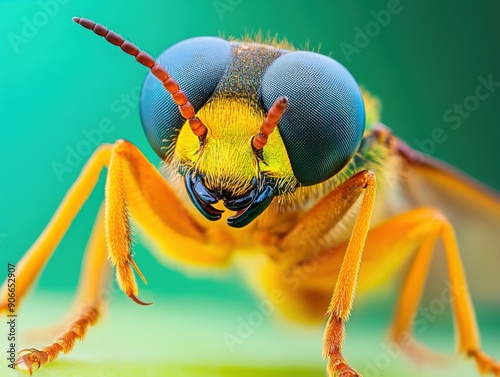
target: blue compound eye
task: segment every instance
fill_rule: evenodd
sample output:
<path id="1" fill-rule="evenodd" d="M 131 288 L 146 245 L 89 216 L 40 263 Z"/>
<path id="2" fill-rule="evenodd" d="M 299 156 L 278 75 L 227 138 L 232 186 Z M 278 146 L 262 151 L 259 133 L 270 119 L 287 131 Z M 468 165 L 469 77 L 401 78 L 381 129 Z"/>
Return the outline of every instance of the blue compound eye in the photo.
<path id="1" fill-rule="evenodd" d="M 157 61 L 174 79 L 197 111 L 204 105 L 211 96 L 222 76 L 231 57 L 231 48 L 228 42 L 222 39 L 211 37 L 197 37 L 180 42 L 169 48 L 160 55 Z M 171 96 L 165 89 L 157 78 L 150 71 L 146 78 L 142 90 L 140 104 L 141 121 L 148 140 L 151 145 L 160 158 L 168 160 L 173 150 L 178 133 L 185 122 Z"/>
<path id="2" fill-rule="evenodd" d="M 279 96 L 288 96 L 288 107 L 279 122 L 278 128 L 288 154 L 295 177 L 303 185 L 313 185 L 326 180 L 340 171 L 357 152 L 364 132 L 365 112 L 360 90 L 352 75 L 340 64 L 331 58 L 315 53 L 302 51 L 288 53 L 276 59 L 265 72 L 261 84 L 261 91 L 264 107 L 268 110 Z"/>

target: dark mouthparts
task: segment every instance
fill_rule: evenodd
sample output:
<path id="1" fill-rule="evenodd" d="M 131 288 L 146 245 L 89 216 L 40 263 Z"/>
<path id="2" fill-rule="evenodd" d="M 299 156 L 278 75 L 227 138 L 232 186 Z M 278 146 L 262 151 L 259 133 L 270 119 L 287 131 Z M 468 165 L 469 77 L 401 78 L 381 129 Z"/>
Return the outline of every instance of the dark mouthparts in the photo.
<path id="1" fill-rule="evenodd" d="M 251 189 L 246 193 L 236 197 L 232 197 L 226 193 L 222 192 L 215 192 L 207 188 L 203 182 L 202 176 L 196 173 L 186 173 L 185 178 L 186 187 L 190 198 L 195 207 L 210 221 L 216 221 L 220 219 L 224 211 L 214 208 L 213 205 L 221 200 L 226 208 L 237 213 L 227 219 L 227 224 L 232 227 L 239 228 L 246 226 L 262 213 L 269 205 L 272 201 L 275 195 L 276 187 L 274 180 L 265 177 L 261 180 L 253 179 Z"/>

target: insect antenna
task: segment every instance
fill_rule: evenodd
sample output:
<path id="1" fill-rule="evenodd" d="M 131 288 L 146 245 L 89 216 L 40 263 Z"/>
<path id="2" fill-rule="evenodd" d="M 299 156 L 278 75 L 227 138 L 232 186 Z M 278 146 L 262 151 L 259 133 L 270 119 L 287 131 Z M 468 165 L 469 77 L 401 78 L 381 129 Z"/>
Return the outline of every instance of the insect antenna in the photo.
<path id="1" fill-rule="evenodd" d="M 135 57 L 136 61 L 150 69 L 151 73 L 160 80 L 164 87 L 170 94 L 172 98 L 177 105 L 182 116 L 187 119 L 193 132 L 200 140 L 204 139 L 207 133 L 207 129 L 200 119 L 196 117 L 194 107 L 189 101 L 184 91 L 182 91 L 177 83 L 168 73 L 165 69 L 155 62 L 155 60 L 148 54 L 140 49 L 135 45 L 125 40 L 119 35 L 111 31 L 104 26 L 87 19 L 77 17 L 73 17 L 73 21 L 79 24 L 85 28 L 91 30 L 96 34 L 104 38 L 110 43 L 119 47 L 125 52 Z"/>
<path id="2" fill-rule="evenodd" d="M 259 133 L 253 137 L 252 141 L 252 145 L 254 149 L 258 151 L 262 150 L 267 143 L 268 137 L 271 134 L 278 124 L 279 121 L 286 109 L 288 104 L 288 98 L 283 96 L 276 99 L 275 101 L 269 110 L 265 120 L 262 125 Z"/>

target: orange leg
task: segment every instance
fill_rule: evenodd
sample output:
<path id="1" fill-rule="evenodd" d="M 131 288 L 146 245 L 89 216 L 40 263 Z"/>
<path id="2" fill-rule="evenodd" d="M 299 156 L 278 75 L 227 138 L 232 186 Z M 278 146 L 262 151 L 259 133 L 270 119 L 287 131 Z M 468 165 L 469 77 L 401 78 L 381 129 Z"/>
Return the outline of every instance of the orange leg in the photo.
<path id="1" fill-rule="evenodd" d="M 111 145 L 103 145 L 95 151 L 83 169 L 79 177 L 68 192 L 47 226 L 37 240 L 17 264 L 17 270 L 18 276 L 24 277 L 17 282 L 16 291 L 16 306 L 18 307 L 27 291 L 33 284 L 43 269 L 76 215 L 83 204 L 87 199 L 96 184 L 103 166 L 107 166 L 111 150 Z M 7 286 L 5 282 L 0 289 L 0 313 L 6 311 L 7 307 Z"/>
<path id="2" fill-rule="evenodd" d="M 60 352 L 67 353 L 73 348 L 75 341 L 83 339 L 89 326 L 93 325 L 97 320 L 106 302 L 106 293 L 105 286 L 109 276 L 109 270 L 106 258 L 106 252 L 104 232 L 104 211 L 102 207 L 97 217 L 85 254 L 85 258 L 80 279 L 79 289 L 72 312 L 72 318 L 66 328 L 54 343 L 39 350 L 32 348 L 19 351 L 20 356 L 16 363 L 16 367 L 31 374 L 33 369 L 37 369 L 42 365 L 55 359 Z M 61 331 L 61 325 L 55 327 L 54 331 Z"/>
<path id="3" fill-rule="evenodd" d="M 18 275 L 23 277 L 16 286 L 16 298 L 19 305 L 27 291 L 33 284 L 45 266 L 76 215 L 89 196 L 96 184 L 102 169 L 110 164 L 110 160 L 118 160 L 118 168 L 128 163 L 127 176 L 131 186 L 137 190 L 131 198 L 137 205 L 145 203 L 144 208 L 131 208 L 131 212 L 136 212 L 140 218 L 144 217 L 143 213 L 154 214 L 154 218 L 143 222 L 146 229 L 156 221 L 166 228 L 173 230 L 181 237 L 202 243 L 204 238 L 202 231 L 190 217 L 183 205 L 158 171 L 147 160 L 136 147 L 126 141 L 120 140 L 113 145 L 105 144 L 100 146 L 88 161 L 77 180 L 70 189 L 49 223 L 37 240 L 19 262 L 17 266 Z M 125 208 L 125 198 L 121 197 L 121 203 L 114 197 L 107 196 L 105 205 L 106 209 L 111 206 L 119 212 Z M 0 289 L 0 314 L 7 309 L 7 302 L 8 292 L 6 281 Z M 114 169 L 108 174 L 107 191 L 109 186 L 117 186 L 109 180 L 124 173 Z M 109 233 L 107 242 L 126 242 L 117 240 L 117 235 Z M 112 255 L 118 254 L 118 258 L 129 258 L 116 252 L 107 251 L 113 261 Z M 127 152 L 129 156 L 122 156 Z"/>
<path id="4" fill-rule="evenodd" d="M 397 342 L 410 353 L 424 353 L 415 357 L 427 357 L 431 354 L 411 339 L 413 321 L 423 290 L 436 239 L 440 237 L 443 241 L 448 266 L 450 290 L 447 295 L 452 306 L 458 337 L 458 351 L 474 359 L 480 372 L 500 376 L 500 364 L 482 351 L 480 345 L 480 339 L 474 310 L 471 300 L 453 229 L 444 215 L 436 208 L 418 208 L 399 215 L 374 228 L 369 232 L 363 254 L 363 272 L 360 277 L 360 288 L 364 288 L 380 280 L 380 274 L 392 274 L 410 257 L 414 257 L 402 288 L 396 310 L 394 322 L 390 333 L 391 339 Z M 342 340 L 343 332 L 341 322 L 330 319 L 332 336 Z M 355 375 L 348 371 L 347 376 Z M 341 282 L 340 275 L 337 284 Z"/>
<path id="5" fill-rule="evenodd" d="M 131 257 L 131 244 L 129 228 L 129 212 L 149 235 L 156 236 L 162 234 L 173 235 L 168 240 L 173 242 L 172 249 L 178 249 L 180 244 L 197 244 L 191 253 L 186 253 L 185 258 L 190 258 L 193 263 L 217 264 L 227 260 L 227 254 L 220 251 L 214 252 L 203 244 L 205 237 L 204 232 L 191 217 L 172 189 L 157 170 L 131 143 L 121 140 L 112 145 L 105 144 L 98 148 L 89 160 L 79 177 L 68 192 L 43 233 L 18 264 L 17 272 L 20 277 L 17 287 L 17 305 L 21 302 L 27 290 L 33 285 L 76 215 L 92 191 L 103 168 L 108 167 L 104 213 L 100 212 L 88 249 L 87 259 L 80 284 L 77 305 L 84 305 L 68 330 L 53 344 L 40 351 L 34 349 L 21 352 L 17 367 L 30 371 L 55 358 L 61 352 L 69 352 L 73 346 L 76 339 L 83 339 L 87 328 L 97 320 L 102 304 L 100 299 L 106 266 L 105 253 L 116 268 L 117 281 L 122 290 L 137 301 L 137 287 L 132 267 L 143 277 Z M 7 310 L 7 286 L 6 281 L 0 290 L 0 312 Z"/>
<path id="6" fill-rule="evenodd" d="M 323 356 L 329 359 L 327 369 L 328 376 L 352 377 L 361 376 L 358 372 L 348 365 L 342 354 L 342 347 L 344 340 L 345 332 L 344 323 L 348 320 L 354 299 L 355 293 L 357 286 L 357 280 L 366 238 L 369 230 L 371 217 L 375 200 L 376 184 L 375 178 L 372 174 L 366 176 L 364 188 L 364 194 L 358 216 L 355 223 L 342 263 L 341 267 L 330 303 L 327 312 L 328 319 L 324 334 L 323 345 Z"/>
<path id="7" fill-rule="evenodd" d="M 376 188 L 376 180 L 372 172 L 364 171 L 352 177 L 315 205 L 281 242 L 280 247 L 286 255 L 286 266 L 294 265 L 308 256 L 303 252 L 313 250 L 320 246 L 317 242 L 342 219 L 359 197 L 363 194 L 361 205 L 343 260 L 331 300 L 326 315 L 328 319 L 324 334 L 323 357 L 329 359 L 327 368 L 328 376 L 338 375 L 344 377 L 360 375 L 348 365 L 342 353 L 342 347 L 344 340 L 344 324 L 348 319 L 354 298 L 364 245 L 369 229 L 374 204 Z"/>
<path id="8" fill-rule="evenodd" d="M 140 151 L 129 142 L 121 140 L 115 143 L 110 159 L 107 179 L 105 208 L 106 212 L 105 226 L 106 230 L 106 242 L 109 259 L 116 268 L 117 281 L 120 289 L 137 302 L 141 303 L 137 298 L 138 289 L 133 270 L 134 268 L 143 280 L 146 280 L 131 257 L 131 241 L 129 215 L 136 220 L 139 226 L 156 241 L 166 240 L 170 243 L 163 247 L 163 251 L 175 253 L 176 257 L 183 254 L 179 259 L 192 263 L 215 265 L 225 263 L 229 254 L 228 248 L 219 248 L 205 242 L 205 233 L 190 216 L 186 209 L 173 190 L 155 168 L 151 165 Z"/>
<path id="9" fill-rule="evenodd" d="M 414 316 L 419 304 L 436 239 L 441 238 L 444 244 L 449 273 L 450 287 L 449 294 L 458 333 L 458 350 L 473 358 L 481 372 L 500 376 L 500 364 L 481 350 L 477 324 L 466 281 L 453 229 L 444 215 L 436 208 L 418 208 L 394 217 L 367 232 L 375 188 L 374 182 L 367 181 L 363 186 L 365 193 L 359 215 L 343 258 L 342 253 L 347 245 L 343 244 L 328 248 L 318 244 L 328 229 L 334 226 L 345 211 L 340 203 L 352 203 L 352 199 L 357 197 L 359 186 L 348 181 L 316 205 L 303 219 L 284 239 L 294 253 L 291 266 L 284 258 L 284 268 L 274 262 L 266 265 L 263 271 L 263 282 L 269 293 L 280 292 L 278 305 L 291 316 L 303 319 L 313 319 L 317 314 L 317 308 L 325 302 L 332 276 L 337 276 L 335 290 L 327 313 L 329 317 L 324 337 L 324 355 L 329 358 L 328 371 L 329 376 L 360 376 L 357 372 L 346 363 L 341 351 L 344 335 L 344 323 L 348 318 L 354 293 L 362 252 L 364 268 L 359 276 L 359 290 L 368 290 L 385 282 L 413 257 L 400 297 L 390 337 L 410 352 L 419 352 L 423 350 L 410 339 Z M 337 191 L 350 194 L 343 197 L 338 205 L 329 197 L 339 197 Z M 309 237 L 309 230 L 316 222 L 322 230 Z M 296 248 L 288 237 L 301 246 Z M 338 267 L 341 263 L 341 272 L 337 275 Z M 346 189 L 352 184 L 353 191 Z M 299 247 L 307 247 L 305 252 Z M 330 214 L 333 220 L 327 219 Z M 311 310 L 303 310 L 304 306 Z M 289 252 L 284 248 L 283 253 Z"/>
<path id="10" fill-rule="evenodd" d="M 399 343 L 404 350 L 411 353 L 426 351 L 411 339 L 414 315 L 417 311 L 436 240 L 442 238 L 449 271 L 449 287 L 446 293 L 447 301 L 452 305 L 458 338 L 458 350 L 474 359 L 480 372 L 500 376 L 500 364 L 482 351 L 473 307 L 471 302 L 454 232 L 446 217 L 438 209 L 425 207 L 412 210 L 394 217 L 376 226 L 369 231 L 363 251 L 363 268 L 359 277 L 359 289 L 366 291 L 382 283 L 399 271 L 406 262 L 411 261 L 400 296 L 391 333 L 391 339 Z M 316 255 L 315 258 L 304 258 L 297 266 L 306 275 L 291 275 L 295 280 L 289 278 L 274 264 L 269 264 L 264 272 L 264 283 L 270 291 L 281 292 L 285 295 L 286 304 L 281 308 L 295 316 L 294 310 L 305 307 L 314 307 L 312 314 L 317 315 L 315 306 L 326 301 L 329 283 L 336 274 L 342 258 L 341 254 L 346 246 L 341 244 Z M 330 352 L 329 375 L 353 376 L 360 375 L 346 364 L 340 349 L 344 335 L 344 321 L 340 316 L 331 313 L 342 313 L 342 308 L 350 309 L 348 298 L 343 300 L 334 294 L 333 303 L 340 303 L 336 312 L 329 311 L 330 315 L 325 333 L 325 344 Z M 337 278 L 337 285 L 345 292 L 350 287 L 349 280 L 355 275 L 356 269 L 350 267 L 351 275 Z M 428 352 L 416 356 L 428 357 L 432 353 Z M 363 236 L 354 229 L 353 235 Z M 346 265 L 346 251 L 342 268 Z M 302 316 L 308 316 L 309 312 L 302 312 Z M 348 312 L 343 311 L 344 319 Z"/>
<path id="11" fill-rule="evenodd" d="M 411 333 L 413 321 L 422 293 L 436 238 L 441 237 L 443 241 L 448 266 L 450 287 L 449 300 L 452 304 L 458 337 L 458 351 L 474 358 L 481 373 L 491 373 L 500 377 L 500 364 L 484 353 L 480 347 L 480 339 L 474 310 L 470 297 L 464 272 L 452 226 L 441 212 L 433 208 L 420 208 L 405 213 L 374 229 L 369 235 L 366 253 L 367 257 L 386 243 L 387 234 L 399 234 L 403 235 L 397 244 L 388 249 L 388 257 L 401 257 L 401 252 L 408 252 L 417 241 L 419 245 L 401 291 L 399 300 L 396 310 L 394 323 L 391 332 L 391 338 L 403 345 L 408 344 L 408 337 Z"/>
<path id="12" fill-rule="evenodd" d="M 32 337 L 45 341 L 48 337 L 53 338 L 55 334 L 61 333 L 65 331 L 69 323 L 73 322 L 75 317 L 86 307 L 97 301 L 103 309 L 111 294 L 111 288 L 106 287 L 110 283 L 111 271 L 110 266 L 107 260 L 104 233 L 104 206 L 101 206 L 94 225 L 86 248 L 78 285 L 78 291 L 74 299 L 70 309 L 64 319 L 52 326 L 35 330 L 30 330 L 29 335 L 31 340 Z"/>

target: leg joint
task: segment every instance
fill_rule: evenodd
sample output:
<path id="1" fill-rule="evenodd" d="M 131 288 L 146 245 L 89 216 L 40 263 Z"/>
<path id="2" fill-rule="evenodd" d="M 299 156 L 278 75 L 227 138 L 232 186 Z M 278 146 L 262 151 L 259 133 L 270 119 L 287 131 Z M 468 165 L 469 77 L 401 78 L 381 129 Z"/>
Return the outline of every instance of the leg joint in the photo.
<path id="1" fill-rule="evenodd" d="M 124 139 L 118 139 L 113 145 L 113 153 L 123 155 L 127 154 L 134 145 L 130 142 Z"/>

